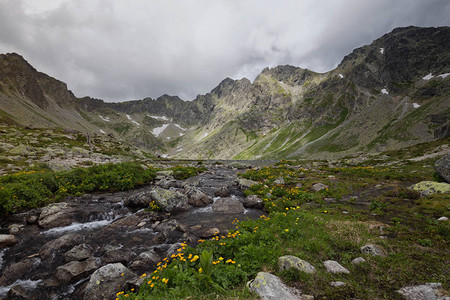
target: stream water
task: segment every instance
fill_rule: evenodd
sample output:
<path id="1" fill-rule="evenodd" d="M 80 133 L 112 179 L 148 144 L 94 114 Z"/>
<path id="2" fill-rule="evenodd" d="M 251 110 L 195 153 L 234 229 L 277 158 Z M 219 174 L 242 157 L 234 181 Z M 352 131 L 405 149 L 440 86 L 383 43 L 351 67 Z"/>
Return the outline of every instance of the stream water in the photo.
<path id="1" fill-rule="evenodd" d="M 141 253 L 151 251 L 162 260 L 174 244 L 185 241 L 194 246 L 199 238 L 207 238 L 209 230 L 219 230 L 221 234 L 233 227 L 232 221 L 236 218 L 240 220 L 260 217 L 264 211 L 247 207 L 242 213 L 227 214 L 214 212 L 211 204 L 204 207 L 192 207 L 186 211 L 173 213 L 148 211 L 143 209 L 126 207 L 125 203 L 128 197 L 151 190 L 155 186 L 147 186 L 137 190 L 106 194 L 88 195 L 67 198 L 62 212 L 55 213 L 56 225 L 42 227 L 37 224 L 42 210 L 33 210 L 12 216 L 2 222 L 1 233 L 6 234 L 14 227 L 19 229 L 14 234 L 18 241 L 16 245 L 9 248 L 0 249 L 0 299 L 82 299 L 91 274 L 97 269 L 107 264 L 119 262 L 139 275 L 145 272 L 152 272 L 155 263 L 143 264 L 138 261 Z M 238 170 L 225 165 L 208 165 L 209 171 L 186 181 L 174 181 L 172 190 L 184 192 L 187 183 L 202 191 L 216 201 L 221 198 L 214 195 L 218 189 L 225 187 L 229 193 L 229 199 L 243 199 L 244 195 L 236 181 Z"/>

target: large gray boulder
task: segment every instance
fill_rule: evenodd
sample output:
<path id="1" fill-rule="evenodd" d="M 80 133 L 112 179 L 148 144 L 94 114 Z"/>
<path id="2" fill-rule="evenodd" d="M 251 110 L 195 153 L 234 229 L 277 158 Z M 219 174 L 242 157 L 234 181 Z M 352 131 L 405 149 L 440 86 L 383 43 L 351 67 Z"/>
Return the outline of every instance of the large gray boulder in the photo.
<path id="1" fill-rule="evenodd" d="M 99 267 L 99 263 L 97 262 L 95 258 L 90 258 L 84 261 L 72 261 L 64 265 L 60 266 L 56 268 L 56 276 L 59 282 L 66 284 L 68 283 L 75 282 L 87 276 L 94 271 Z"/>
<path id="2" fill-rule="evenodd" d="M 243 213 L 245 209 L 244 208 L 243 204 L 241 202 L 238 198 L 231 197 L 227 197 L 225 198 L 221 198 L 215 201 L 213 205 L 212 204 L 212 208 L 214 212 L 231 214 L 236 213 Z"/>
<path id="3" fill-rule="evenodd" d="M 264 204 L 263 200 L 256 195 L 250 195 L 246 197 L 245 197 L 242 202 L 244 207 L 249 208 L 257 208 L 261 209 L 264 208 Z"/>
<path id="4" fill-rule="evenodd" d="M 283 256 L 278 259 L 278 264 L 280 271 L 291 269 L 295 269 L 302 272 L 308 273 L 312 274 L 317 272 L 316 271 L 315 267 L 310 264 L 309 262 L 302 260 L 299 258 L 295 256 L 289 255 L 285 255 L 287 256 Z"/>
<path id="5" fill-rule="evenodd" d="M 445 155 L 440 159 L 435 162 L 434 168 L 437 173 L 448 183 L 450 183 L 450 153 L 449 153 Z"/>
<path id="6" fill-rule="evenodd" d="M 294 295 L 290 290 L 278 277 L 266 272 L 259 272 L 254 280 L 253 280 L 248 283 L 249 290 L 257 294 L 264 300 L 277 300 L 281 299 L 286 300 L 297 300 L 301 299 L 301 296 Z"/>
<path id="7" fill-rule="evenodd" d="M 115 263 L 106 265 L 97 270 L 92 274 L 90 279 L 86 287 L 85 291 L 84 300 L 99 300 L 103 299 L 107 300 L 116 298 L 116 293 L 123 290 L 127 281 L 133 279 L 136 275 L 133 273 L 121 263 Z"/>
<path id="8" fill-rule="evenodd" d="M 158 205 L 162 209 L 168 212 L 172 212 L 179 211 L 188 210 L 190 207 L 187 196 L 180 192 L 175 190 L 168 190 L 157 187 L 150 191 L 150 196 Z"/>
<path id="9" fill-rule="evenodd" d="M 69 204 L 65 202 L 60 202 L 62 203 L 57 203 L 51 204 L 43 208 L 39 217 L 38 225 L 43 228 L 49 228 L 65 226 L 69 225 L 75 221 L 75 215 L 76 211 L 75 207 L 74 207 Z"/>
<path id="10" fill-rule="evenodd" d="M 441 283 L 427 283 L 423 285 L 412 286 L 401 288 L 398 292 L 404 296 L 406 300 L 450 300 L 450 297 L 446 296 L 443 289 Z"/>

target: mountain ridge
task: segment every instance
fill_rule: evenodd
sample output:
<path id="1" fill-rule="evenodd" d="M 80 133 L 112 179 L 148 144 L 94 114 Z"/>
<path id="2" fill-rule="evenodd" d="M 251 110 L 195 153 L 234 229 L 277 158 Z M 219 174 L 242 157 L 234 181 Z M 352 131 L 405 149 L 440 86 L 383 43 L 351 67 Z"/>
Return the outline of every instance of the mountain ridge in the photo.
<path id="1" fill-rule="evenodd" d="M 246 78 L 235 80 L 227 77 L 208 93 L 198 96 L 192 101 L 185 101 L 176 96 L 163 95 L 155 99 L 148 98 L 124 102 L 110 103 L 88 97 L 76 98 L 64 83 L 36 70 L 17 54 L 0 55 L 0 121 L 29 126 L 59 127 L 114 136 L 128 141 L 144 149 L 162 154 L 167 153 L 174 157 L 198 159 L 211 158 L 281 158 L 330 157 L 350 155 L 358 151 L 379 151 L 398 148 L 449 136 L 450 83 L 447 76 L 450 71 L 450 27 L 429 28 L 407 27 L 397 28 L 377 39 L 372 44 L 359 47 L 343 58 L 340 64 L 329 72 L 319 73 L 289 65 L 266 68 L 252 82 Z"/>

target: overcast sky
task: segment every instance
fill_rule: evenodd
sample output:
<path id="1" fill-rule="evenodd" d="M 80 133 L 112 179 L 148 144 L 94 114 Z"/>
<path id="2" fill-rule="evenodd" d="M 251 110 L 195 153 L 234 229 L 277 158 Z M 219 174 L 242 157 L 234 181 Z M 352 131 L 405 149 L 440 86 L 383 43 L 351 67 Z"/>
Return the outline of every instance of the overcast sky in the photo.
<path id="1" fill-rule="evenodd" d="M 196 95 L 209 92 L 226 77 L 237 79 L 244 77 L 253 80 L 264 67 L 288 64 L 310 69 L 317 72 L 326 72 L 336 67 L 345 55 L 357 47 L 366 44 L 397 27 L 413 25 L 420 26 L 450 26 L 450 0 L 216 0 L 42 0 L 0 0 L 0 53 L 17 52 L 37 69 L 67 83 L 77 97 L 89 96 L 110 101 L 121 101 L 148 97 L 156 98 L 163 94 L 177 95 L 186 100 L 192 100 Z"/>

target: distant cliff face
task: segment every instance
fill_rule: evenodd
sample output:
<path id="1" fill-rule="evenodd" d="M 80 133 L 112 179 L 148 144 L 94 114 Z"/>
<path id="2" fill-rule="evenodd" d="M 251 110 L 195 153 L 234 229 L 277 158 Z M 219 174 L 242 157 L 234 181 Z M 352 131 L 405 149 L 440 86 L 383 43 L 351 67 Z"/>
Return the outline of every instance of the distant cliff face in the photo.
<path id="1" fill-rule="evenodd" d="M 62 82 L 38 72 L 17 54 L 0 55 L 0 119 L 6 122 L 32 126 L 68 128 L 100 134 L 106 134 L 129 141 L 142 148 L 175 157 L 201 159 L 208 158 L 284 158 L 333 157 L 353 154 L 359 151 L 377 151 L 393 149 L 449 136 L 450 98 L 450 27 L 428 28 L 407 27 L 396 29 L 376 40 L 372 44 L 356 49 L 344 58 L 336 69 L 323 74 L 292 66 L 282 66 L 264 69 L 253 83 L 246 79 L 237 80 L 225 79 L 208 94 L 198 96 L 194 101 L 186 102 L 175 96 L 164 95 L 155 100 L 149 98 L 119 103 L 108 103 L 88 97 L 77 99 Z"/>

